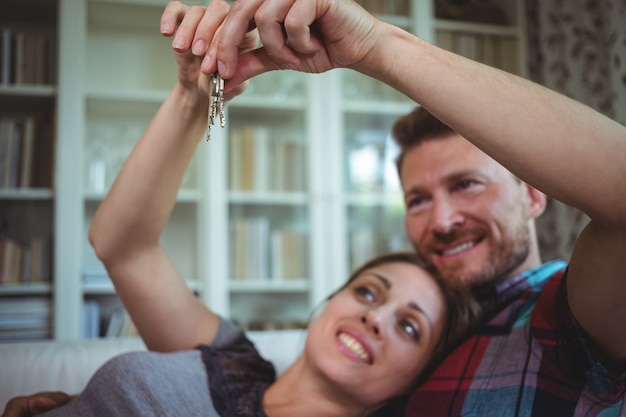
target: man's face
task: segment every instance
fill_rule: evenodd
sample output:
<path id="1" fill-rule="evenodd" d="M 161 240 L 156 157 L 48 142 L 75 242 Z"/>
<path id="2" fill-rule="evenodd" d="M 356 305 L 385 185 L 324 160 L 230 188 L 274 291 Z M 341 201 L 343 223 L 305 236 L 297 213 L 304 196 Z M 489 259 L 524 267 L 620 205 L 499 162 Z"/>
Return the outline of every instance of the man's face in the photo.
<path id="1" fill-rule="evenodd" d="M 507 170 L 458 134 L 441 139 L 428 140 L 412 149 L 406 154 L 400 175 L 404 194 L 406 210 L 405 223 L 407 234 L 415 249 L 426 257 L 446 279 L 461 281 L 469 285 L 474 285 L 489 282 L 518 273 L 530 266 L 526 264 L 531 246 L 531 225 L 529 213 L 529 198 L 527 185 L 518 180 Z"/>

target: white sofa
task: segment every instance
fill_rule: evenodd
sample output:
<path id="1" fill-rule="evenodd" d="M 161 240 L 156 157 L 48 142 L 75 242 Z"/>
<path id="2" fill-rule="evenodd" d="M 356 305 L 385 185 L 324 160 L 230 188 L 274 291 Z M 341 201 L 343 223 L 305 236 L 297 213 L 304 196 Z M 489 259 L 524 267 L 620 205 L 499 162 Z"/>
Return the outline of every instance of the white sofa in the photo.
<path id="1" fill-rule="evenodd" d="M 125 339 L 111 339 L 68 341 L 52 341 L 21 343 L 0 343 L 0 413 L 4 408 L 7 402 L 11 397 L 30 394 L 41 391 L 62 391 L 72 394 L 80 393 L 95 370 L 113 356 L 126 352 L 147 349 L 139 338 L 127 338 Z M 306 334 L 303 330 L 273 330 L 271 331 L 252 331 L 247 334 L 265 358 L 273 362 L 279 373 L 288 367 L 303 348 Z"/>

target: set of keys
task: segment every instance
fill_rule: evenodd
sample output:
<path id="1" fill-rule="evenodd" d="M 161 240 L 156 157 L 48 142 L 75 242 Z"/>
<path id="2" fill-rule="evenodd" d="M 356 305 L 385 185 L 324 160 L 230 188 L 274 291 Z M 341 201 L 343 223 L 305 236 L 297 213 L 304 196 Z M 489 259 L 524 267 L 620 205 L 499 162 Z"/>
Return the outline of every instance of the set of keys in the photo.
<path id="1" fill-rule="evenodd" d="M 215 119 L 219 114 L 220 122 L 222 129 L 225 125 L 224 98 L 224 81 L 217 71 L 210 76 L 210 98 L 208 114 L 207 136 L 206 141 L 210 140 L 211 127 L 215 124 Z"/>

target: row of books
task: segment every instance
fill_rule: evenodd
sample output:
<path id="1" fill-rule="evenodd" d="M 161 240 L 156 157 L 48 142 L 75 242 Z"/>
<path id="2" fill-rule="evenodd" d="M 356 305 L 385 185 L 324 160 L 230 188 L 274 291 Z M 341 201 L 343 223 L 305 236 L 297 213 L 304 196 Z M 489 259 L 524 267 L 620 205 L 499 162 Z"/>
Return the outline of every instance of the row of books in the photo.
<path id="1" fill-rule="evenodd" d="M 234 219 L 230 224 L 231 254 L 231 274 L 233 279 L 240 280 L 267 280 L 304 279 L 308 275 L 307 256 L 307 241 L 305 232 L 289 229 L 282 229 L 270 230 L 269 219 L 264 217 Z"/>
<path id="2" fill-rule="evenodd" d="M 305 147 L 301 142 L 276 138 L 272 137 L 272 133 L 268 128 L 247 126 L 242 128 L 232 128 L 229 138 L 229 158 L 230 162 L 229 185 L 231 190 L 240 191 L 304 191 L 306 187 L 306 162 Z"/>
<path id="3" fill-rule="evenodd" d="M 50 250 L 48 239 L 41 237 L 34 237 L 27 243 L 21 243 L 16 240 L 8 238 L 0 239 L 0 285 L 5 284 L 20 284 L 44 282 L 50 282 Z"/>
<path id="4" fill-rule="evenodd" d="M 410 249 L 403 236 L 395 234 L 382 235 L 371 228 L 364 227 L 352 230 L 349 236 L 350 241 L 349 254 L 348 253 L 351 270 L 355 269 L 367 261 L 382 253 L 401 251 Z"/>
<path id="5" fill-rule="evenodd" d="M 134 337 L 138 336 L 137 330 L 128 313 L 122 306 L 111 310 L 104 308 L 101 303 L 95 300 L 85 300 L 83 307 L 83 338 L 102 338 Z"/>
<path id="6" fill-rule="evenodd" d="M 0 85 L 53 85 L 56 81 L 56 37 L 54 31 L 40 28 L 22 28 L 0 27 Z"/>
<path id="7" fill-rule="evenodd" d="M 20 297 L 16 298 L 3 298 L 0 304 L 0 342 L 49 339 L 52 335 L 52 326 L 51 322 L 52 310 L 52 303 L 49 298 L 37 297 Z"/>
<path id="8" fill-rule="evenodd" d="M 443 48 L 479 62 L 513 73 L 519 73 L 519 60 L 517 42 L 516 38 L 494 35 L 488 35 L 465 32 L 455 32 L 444 30 L 438 30 L 436 36 L 437 45 Z"/>
<path id="9" fill-rule="evenodd" d="M 54 150 L 52 124 L 47 118 L 35 116 L 26 116 L 22 117 L 0 117 L 0 188 L 24 188 L 37 187 L 50 188 L 52 184 L 52 171 Z"/>

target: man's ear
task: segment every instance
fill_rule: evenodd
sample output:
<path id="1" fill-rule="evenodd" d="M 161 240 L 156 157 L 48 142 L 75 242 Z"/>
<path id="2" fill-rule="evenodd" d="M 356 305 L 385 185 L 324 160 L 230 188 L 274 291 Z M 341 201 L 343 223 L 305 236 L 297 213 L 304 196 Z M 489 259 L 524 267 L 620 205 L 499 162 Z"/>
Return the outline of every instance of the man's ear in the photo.
<path id="1" fill-rule="evenodd" d="M 547 203 L 547 198 L 545 194 L 537 189 L 527 184 L 523 184 L 526 188 L 528 199 L 528 212 L 530 217 L 534 219 L 541 215 L 545 211 Z"/>

